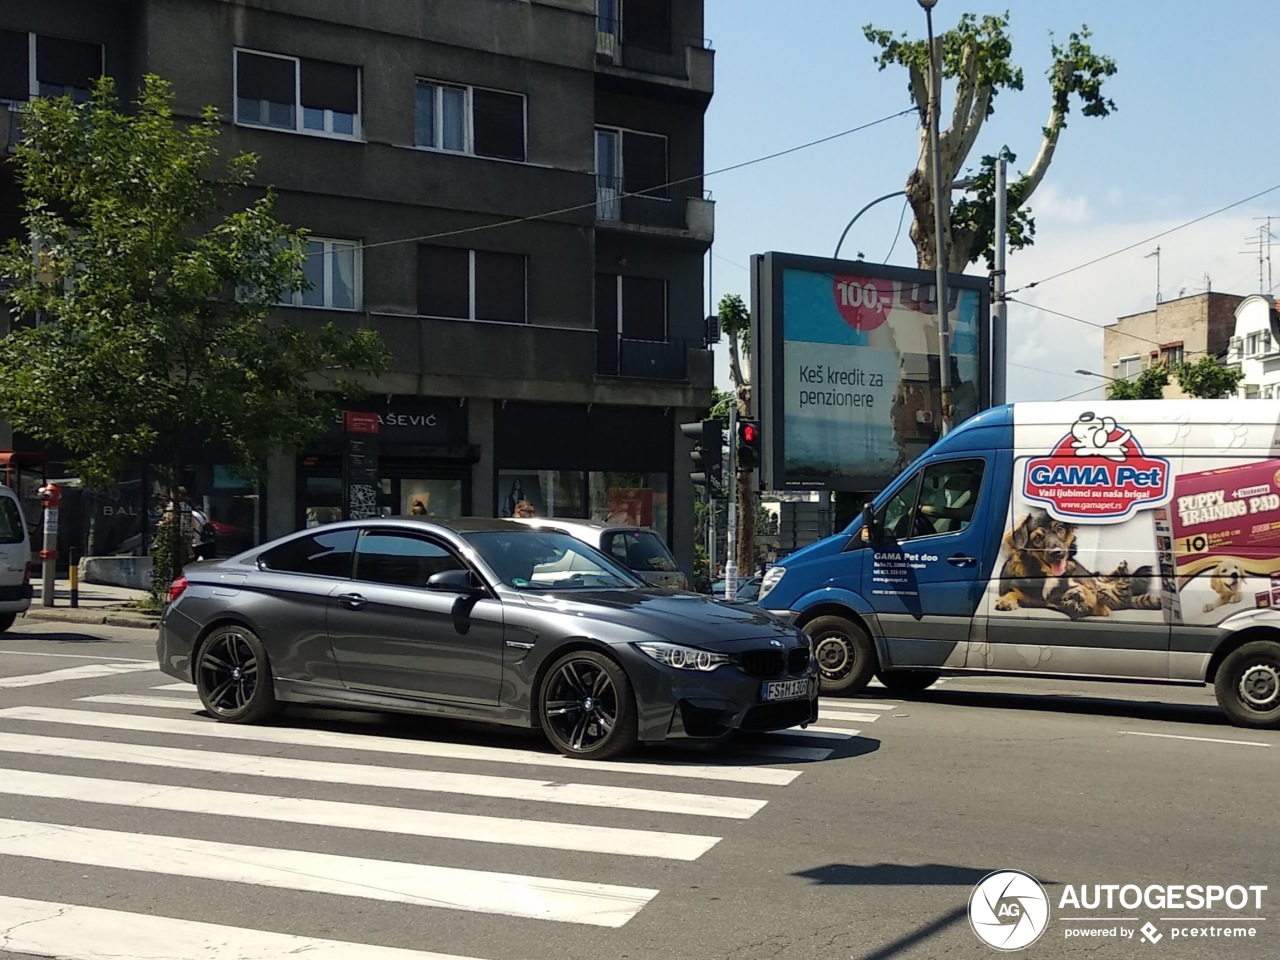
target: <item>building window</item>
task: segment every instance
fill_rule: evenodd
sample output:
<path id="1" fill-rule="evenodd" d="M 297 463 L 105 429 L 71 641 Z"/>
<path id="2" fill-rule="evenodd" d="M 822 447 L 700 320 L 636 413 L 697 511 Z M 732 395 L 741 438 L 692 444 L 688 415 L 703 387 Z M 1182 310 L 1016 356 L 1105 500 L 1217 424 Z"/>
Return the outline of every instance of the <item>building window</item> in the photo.
<path id="1" fill-rule="evenodd" d="M 79 103 L 90 99 L 93 82 L 104 73 L 104 47 L 97 43 L 5 30 L 0 30 L 0 100 L 20 103 L 37 96 L 51 97 L 68 96 Z"/>
<path id="2" fill-rule="evenodd" d="M 523 323 L 527 321 L 526 287 L 527 283 L 527 262 L 523 255 L 423 245 L 418 250 L 418 312 L 424 316 Z"/>
<path id="3" fill-rule="evenodd" d="M 1245 385 L 1245 399 L 1259 399 L 1260 395 L 1260 389 L 1258 385 L 1253 385 Z"/>
<path id="4" fill-rule="evenodd" d="M 306 258 L 303 265 L 303 273 L 309 284 L 308 290 L 286 292 L 280 303 L 285 305 L 299 307 L 315 307 L 344 310 L 358 310 L 361 306 L 361 269 L 362 263 L 361 252 L 357 242 L 317 238 L 308 238 L 305 249 Z"/>
<path id="5" fill-rule="evenodd" d="M 1185 359 L 1185 351 L 1183 343 L 1162 347 L 1160 351 L 1160 360 L 1165 366 L 1173 367 L 1183 363 Z"/>
<path id="6" fill-rule="evenodd" d="M 623 0 L 622 19 L 622 43 L 657 52 L 670 52 L 672 36 L 670 0 Z"/>
<path id="7" fill-rule="evenodd" d="M 360 137 L 359 94 L 359 68 L 355 66 L 237 49 L 235 56 L 235 86 L 236 120 L 238 124 L 328 135 L 355 139 Z"/>
<path id="8" fill-rule="evenodd" d="M 1137 375 L 1142 369 L 1140 356 L 1133 356 L 1120 359 L 1117 363 L 1113 364 L 1113 370 L 1115 370 L 1117 379 L 1125 379 Z"/>
<path id="9" fill-rule="evenodd" d="M 608 127 L 596 127 L 597 211 L 598 219 L 617 220 L 622 218 L 620 199 L 623 194 L 642 196 L 651 199 L 668 200 L 668 152 L 666 136 Z"/>
<path id="10" fill-rule="evenodd" d="M 598 274 L 596 282 L 596 312 L 597 330 L 603 333 L 615 333 L 623 339 L 656 341 L 665 342 L 667 338 L 667 281 L 662 279 Z"/>
<path id="11" fill-rule="evenodd" d="M 415 109 L 415 142 L 417 146 L 485 157 L 521 161 L 526 161 L 526 105 L 524 95 L 473 87 L 447 84 L 420 79 L 416 86 Z"/>

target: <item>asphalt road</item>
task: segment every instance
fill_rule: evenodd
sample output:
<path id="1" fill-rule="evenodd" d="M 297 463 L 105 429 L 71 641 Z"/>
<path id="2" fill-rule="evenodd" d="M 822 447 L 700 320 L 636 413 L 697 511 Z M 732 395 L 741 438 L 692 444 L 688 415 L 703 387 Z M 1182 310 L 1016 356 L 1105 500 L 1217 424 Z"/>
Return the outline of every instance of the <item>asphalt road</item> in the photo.
<path id="1" fill-rule="evenodd" d="M 1021 869 L 1045 884 L 1050 915 L 1042 937 L 1019 955 L 1037 958 L 1113 957 L 1272 958 L 1280 954 L 1280 848 L 1270 824 L 1279 778 L 1280 731 L 1245 731 L 1225 724 L 1205 689 L 956 677 L 911 701 L 868 694 L 826 704 L 817 735 L 752 737 L 731 751 L 647 750 L 628 767 L 562 764 L 536 736 L 464 724 L 295 710 L 272 728 L 245 731 L 202 718 L 192 692 L 153 670 L 153 632 L 96 626 L 21 625 L 0 637 L 0 953 L 9 956 L 276 958 L 293 949 L 312 957 L 425 960 L 430 953 L 490 960 L 768 960 L 873 960 L 998 956 L 970 927 L 968 903 L 975 884 L 995 870 Z M 1062 891 L 1096 884 L 1266 886 L 1256 910 L 1061 909 Z M 1224 927 L 1254 929 L 1246 938 L 1189 936 Z M 1117 937 L 1067 935 L 1081 930 L 1115 931 Z M 1148 920 L 1160 940 L 1139 940 Z"/>

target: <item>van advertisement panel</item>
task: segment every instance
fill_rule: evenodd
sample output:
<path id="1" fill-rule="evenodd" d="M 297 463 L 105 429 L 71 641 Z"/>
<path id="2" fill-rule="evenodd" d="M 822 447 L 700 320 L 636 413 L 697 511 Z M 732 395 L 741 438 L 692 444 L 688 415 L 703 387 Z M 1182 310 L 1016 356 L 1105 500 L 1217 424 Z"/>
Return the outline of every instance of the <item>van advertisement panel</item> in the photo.
<path id="1" fill-rule="evenodd" d="M 1265 457 L 1258 447 L 1232 449 L 1239 432 L 1219 443 L 1210 426 L 1194 441 L 1193 456 L 1183 455 L 1192 429 L 1184 419 L 1170 424 L 1124 423 L 1083 408 L 1067 423 L 1015 424 L 1014 486 L 999 561 L 987 590 L 985 607 L 990 616 L 1077 620 L 1113 618 L 1121 621 L 1214 624 L 1243 609 L 1280 606 L 1280 458 L 1267 437 Z"/>
<path id="2" fill-rule="evenodd" d="M 762 488 L 818 488 L 867 492 L 880 489 L 941 436 L 940 335 L 934 272 L 769 252 L 753 259 L 753 379 L 763 431 Z M 989 294 L 985 278 L 953 274 L 948 281 L 948 318 L 951 335 L 951 401 L 956 425 L 989 405 L 986 324 Z"/>

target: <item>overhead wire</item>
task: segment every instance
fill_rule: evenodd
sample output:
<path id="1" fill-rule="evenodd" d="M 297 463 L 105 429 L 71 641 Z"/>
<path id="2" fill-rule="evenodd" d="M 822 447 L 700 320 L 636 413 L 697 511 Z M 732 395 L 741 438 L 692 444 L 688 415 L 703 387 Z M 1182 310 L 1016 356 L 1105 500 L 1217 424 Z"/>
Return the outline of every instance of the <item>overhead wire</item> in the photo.
<path id="1" fill-rule="evenodd" d="M 625 192 L 612 199 L 619 201 L 627 198 L 649 195 L 655 191 L 731 172 L 824 144 L 871 128 L 888 121 L 915 112 L 914 108 L 909 108 L 851 128 L 765 155 L 714 170 L 648 187 L 644 191 Z M 398 239 L 362 244 L 357 249 L 366 250 L 406 243 L 418 243 L 538 221 L 597 207 L 599 201 L 594 200 L 527 216 L 506 219 L 487 224 Z"/>

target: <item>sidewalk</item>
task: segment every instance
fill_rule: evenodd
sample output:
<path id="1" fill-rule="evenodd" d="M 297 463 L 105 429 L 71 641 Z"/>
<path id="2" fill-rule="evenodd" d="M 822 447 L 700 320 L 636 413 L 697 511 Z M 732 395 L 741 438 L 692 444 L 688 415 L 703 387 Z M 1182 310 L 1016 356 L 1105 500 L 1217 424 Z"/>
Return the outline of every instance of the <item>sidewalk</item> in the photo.
<path id="1" fill-rule="evenodd" d="M 151 628 L 158 625 L 159 615 L 135 609 L 131 605 L 148 595 L 145 591 L 116 586 L 81 582 L 78 587 L 78 607 L 71 607 L 69 581 L 62 579 L 56 581 L 52 607 L 42 606 L 42 584 L 39 579 L 33 579 L 34 595 L 31 606 L 22 617 L 37 621 L 58 621 L 140 628 Z"/>

